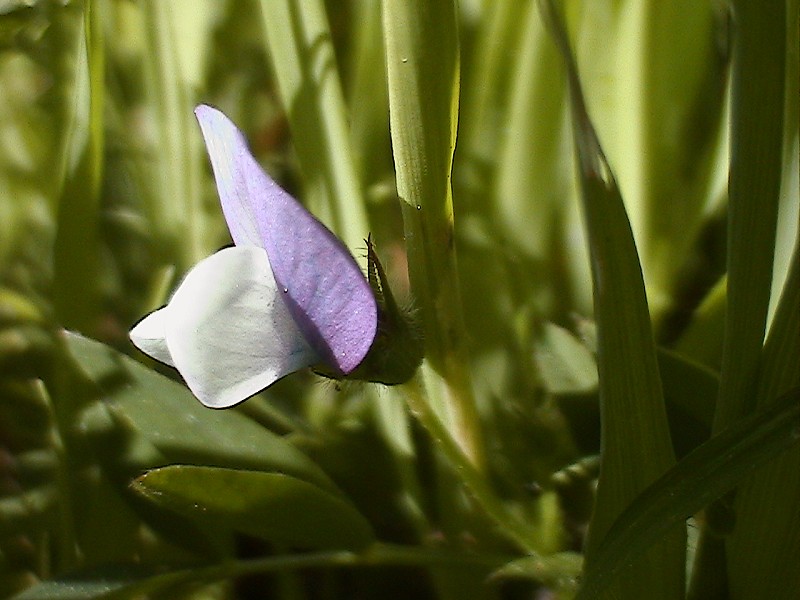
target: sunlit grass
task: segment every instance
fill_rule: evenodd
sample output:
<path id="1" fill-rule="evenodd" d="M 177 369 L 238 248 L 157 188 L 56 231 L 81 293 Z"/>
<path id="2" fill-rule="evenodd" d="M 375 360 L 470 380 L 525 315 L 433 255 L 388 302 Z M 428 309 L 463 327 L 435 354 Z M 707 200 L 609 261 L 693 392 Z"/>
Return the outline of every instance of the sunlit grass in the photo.
<path id="1" fill-rule="evenodd" d="M 564 2 L 557 4 L 568 34 L 559 50 L 537 2 L 440 0 L 80 2 L 6 2 L 0 21 L 0 596 L 49 597 L 66 589 L 63 579 L 82 570 L 76 593 L 87 598 L 181 587 L 184 596 L 319 598 L 347 597 L 355 585 L 363 597 L 513 598 L 518 585 L 568 598 L 578 594 L 583 557 L 589 592 L 610 584 L 621 598 L 637 598 L 655 582 L 663 597 L 703 598 L 727 588 L 732 598 L 788 597 L 800 586 L 799 447 L 790 437 L 800 379 L 798 315 L 798 3 Z M 133 351 L 126 332 L 142 315 L 164 302 L 191 265 L 230 242 L 191 109 L 200 102 L 218 106 L 242 128 L 265 169 L 340 237 L 366 271 L 365 238 L 371 236 L 398 299 L 424 335 L 427 356 L 413 380 L 395 388 L 293 374 L 231 412 L 205 411 L 178 383 L 176 374 Z M 274 481 L 339 522 L 327 529 L 289 504 L 277 505 L 286 517 L 256 526 L 258 510 L 220 492 L 213 519 L 192 519 L 192 474 L 134 481 L 147 470 L 174 463 L 223 468 L 232 481 Z M 685 595 L 683 526 L 688 507 L 700 532 L 700 548 L 689 547 L 690 586 Z M 633 562 L 616 541 L 630 539 L 633 522 L 653 562 Z M 720 468 L 704 482 L 679 477 L 693 460 Z M 218 580 L 268 572 L 249 592 Z M 357 545 L 340 528 L 349 518 L 361 528 Z M 158 503 L 163 478 L 178 501 Z M 717 501 L 704 511 L 689 496 L 701 494 Z M 666 543 L 659 528 L 667 520 L 674 527 Z M 192 564 L 205 587 L 191 588 Z M 564 60 L 572 51 L 576 70 L 569 76 Z M 278 491 L 259 484 L 261 502 Z M 585 114 L 576 103 L 578 83 L 585 99 Z"/>

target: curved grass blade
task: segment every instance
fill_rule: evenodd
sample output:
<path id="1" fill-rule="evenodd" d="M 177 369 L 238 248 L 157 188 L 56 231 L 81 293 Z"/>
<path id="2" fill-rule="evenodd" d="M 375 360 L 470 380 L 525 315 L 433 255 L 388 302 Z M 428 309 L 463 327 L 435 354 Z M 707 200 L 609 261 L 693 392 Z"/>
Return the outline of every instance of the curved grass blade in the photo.
<path id="1" fill-rule="evenodd" d="M 800 571 L 790 558 L 800 556 L 800 443 L 756 472 L 739 486 L 735 502 L 736 527 L 727 541 L 728 572 L 731 589 L 736 597 L 752 597 L 779 598 L 788 591 L 800 589 Z M 769 407 L 776 397 L 789 389 L 800 386 L 800 273 L 800 244 L 795 250 L 789 274 L 763 351 L 758 399 L 759 408 Z"/>
<path id="2" fill-rule="evenodd" d="M 601 469 L 594 511 L 589 529 L 586 558 L 589 569 L 612 523 L 637 496 L 674 464 L 674 459 L 643 278 L 630 226 L 619 189 L 587 113 L 579 78 L 566 33 L 552 2 L 542 1 L 539 6 L 566 65 L 573 119 L 573 131 L 581 183 L 583 213 L 591 257 L 595 316 L 598 329 L 597 351 L 602 428 Z M 685 529 L 681 523 L 663 531 L 663 538 L 636 559 L 614 583 L 615 594 L 621 598 L 681 598 L 684 590 Z"/>
<path id="3" fill-rule="evenodd" d="M 597 598 L 625 568 L 629 561 L 643 552 L 673 527 L 683 525 L 684 520 L 730 490 L 757 467 L 800 443 L 800 388 L 785 395 L 766 411 L 742 420 L 696 449 L 649 487 L 624 511 L 611 527 L 604 541 L 596 548 L 593 561 L 586 571 L 582 587 L 576 600 Z"/>

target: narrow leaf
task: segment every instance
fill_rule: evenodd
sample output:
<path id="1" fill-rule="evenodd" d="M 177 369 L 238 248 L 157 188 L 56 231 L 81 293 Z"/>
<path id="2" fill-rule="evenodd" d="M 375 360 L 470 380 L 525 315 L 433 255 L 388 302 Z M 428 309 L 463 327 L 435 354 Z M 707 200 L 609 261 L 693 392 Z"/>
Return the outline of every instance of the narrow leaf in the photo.
<path id="1" fill-rule="evenodd" d="M 777 215 L 782 166 L 784 97 L 786 52 L 786 12 L 782 2 L 767 9 L 744 0 L 733 2 L 737 25 L 733 56 L 731 126 L 731 154 L 728 220 L 728 293 L 719 400 L 713 429 L 720 430 L 755 408 L 753 403 L 759 359 L 764 337 L 771 286 Z"/>
<path id="2" fill-rule="evenodd" d="M 103 107 L 105 91 L 104 84 L 104 42 L 101 35 L 99 7 L 98 2 L 86 2 L 82 26 L 75 37 L 77 42 L 74 48 L 64 48 L 66 54 L 73 52 L 72 62 L 75 73 L 71 93 L 65 94 L 72 102 L 63 103 L 71 113 L 68 117 L 59 169 L 63 178 L 58 209 L 58 225 L 54 249 L 54 302 L 59 320 L 67 326 L 85 330 L 93 327 L 100 301 L 98 285 L 100 234 L 100 188 L 103 164 Z"/>
<path id="3" fill-rule="evenodd" d="M 156 146 L 153 150 L 158 159 L 149 167 L 145 184 L 154 185 L 154 196 L 147 206 L 149 221 L 158 239 L 179 253 L 180 272 L 209 253 L 208 240 L 205 234 L 204 211 L 200 204 L 200 161 L 201 145 L 192 114 L 192 100 L 186 74 L 179 58 L 177 23 L 180 19 L 179 7 L 174 4 L 149 0 L 141 4 L 146 26 L 148 49 L 145 66 L 145 86 L 156 115 Z"/>
<path id="4" fill-rule="evenodd" d="M 798 446 L 797 432 L 800 425 L 800 389 L 785 396 L 764 412 L 744 419 L 699 447 L 645 490 L 616 520 L 605 539 L 596 549 L 593 562 L 588 566 L 578 599 L 596 598 L 610 585 L 614 578 L 624 571 L 629 563 L 675 526 L 683 527 L 684 520 L 728 491 L 758 466 L 780 457 L 782 453 Z"/>
<path id="5" fill-rule="evenodd" d="M 755 597 L 780 598 L 787 590 L 800 590 L 800 571 L 790 558 L 800 556 L 800 445 L 796 444 L 794 448 L 769 463 L 746 480 L 738 490 L 735 505 L 737 517 L 736 526 L 727 544 L 730 585 L 738 597 Z M 800 246 L 796 246 L 789 274 L 764 348 L 758 397 L 758 408 L 770 407 L 779 395 L 800 385 L 800 272 Z"/>
<path id="6" fill-rule="evenodd" d="M 349 502 L 309 483 L 281 473 L 269 473 L 184 465 L 176 465 L 151 471 L 134 481 L 134 489 L 159 504 L 182 514 L 205 522 L 294 547 L 332 549 L 362 549 L 374 540 L 370 525 Z"/>
<path id="7" fill-rule="evenodd" d="M 566 34 L 551 2 L 541 2 L 541 7 L 567 68 L 577 158 L 581 182 L 584 217 L 592 262 L 595 318 L 598 330 L 597 354 L 599 375 L 602 431 L 601 471 L 586 553 L 587 567 L 591 567 L 611 524 L 636 496 L 674 464 L 674 460 L 643 279 L 634 242 L 620 192 L 587 113 L 577 71 Z M 627 567 L 624 575 L 615 579 L 615 591 L 621 598 L 679 598 L 683 595 L 685 530 L 681 524 L 667 530 L 660 541 Z"/>
<path id="8" fill-rule="evenodd" d="M 719 432 L 755 410 L 759 374 L 771 289 L 779 194 L 783 164 L 784 112 L 787 54 L 786 38 L 788 31 L 786 2 L 776 2 L 765 6 L 745 0 L 734 0 L 731 4 L 736 26 L 732 50 L 727 276 L 727 296 L 719 394 L 712 431 Z M 704 530 L 698 545 L 702 548 L 717 548 L 699 554 L 694 568 L 691 595 L 713 597 L 727 588 L 729 583 L 718 565 L 725 563 L 722 545 L 705 543 L 707 537 L 715 534 Z"/>
<path id="9" fill-rule="evenodd" d="M 171 461 L 282 472 L 308 481 L 333 492 L 336 487 L 319 467 L 295 447 L 236 411 L 216 411 L 205 408 L 197 402 L 188 389 L 149 369 L 129 358 L 98 342 L 67 332 L 65 337 L 72 355 L 89 379 L 99 385 L 105 401 L 118 417 L 127 420 Z"/>

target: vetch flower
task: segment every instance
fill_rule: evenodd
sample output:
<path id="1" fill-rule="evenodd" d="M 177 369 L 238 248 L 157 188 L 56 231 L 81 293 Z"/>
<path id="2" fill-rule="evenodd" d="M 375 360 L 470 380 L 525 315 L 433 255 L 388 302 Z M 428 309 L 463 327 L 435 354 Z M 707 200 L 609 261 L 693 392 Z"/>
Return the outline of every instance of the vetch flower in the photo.
<path id="1" fill-rule="evenodd" d="M 188 272 L 166 306 L 145 317 L 130 332 L 131 341 L 140 349 L 163 363 L 176 367 L 195 396 L 207 407 L 222 408 L 235 405 L 286 375 L 305 367 L 320 365 L 326 373 L 341 377 L 355 371 L 370 350 L 378 328 L 378 308 L 372 289 L 348 250 L 328 229 L 279 186 L 261 168 L 249 150 L 244 136 L 221 111 L 202 105 L 195 108 L 212 166 L 223 210 L 234 244 L 201 261 Z"/>

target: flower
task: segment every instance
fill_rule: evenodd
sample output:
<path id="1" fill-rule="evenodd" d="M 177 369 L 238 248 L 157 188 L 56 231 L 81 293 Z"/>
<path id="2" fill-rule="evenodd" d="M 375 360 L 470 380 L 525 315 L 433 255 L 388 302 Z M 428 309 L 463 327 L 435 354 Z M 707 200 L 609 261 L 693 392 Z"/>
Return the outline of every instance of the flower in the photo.
<path id="1" fill-rule="evenodd" d="M 203 104 L 195 109 L 212 166 L 225 218 L 235 245 L 225 248 L 198 263 L 186 275 L 166 306 L 146 316 L 130 332 L 130 338 L 140 350 L 178 370 L 195 396 L 207 407 L 224 408 L 237 404 L 290 373 L 317 364 L 336 374 L 346 375 L 356 369 L 370 349 L 377 332 L 378 308 L 369 284 L 350 253 L 338 238 L 277 184 L 263 171 L 249 150 L 244 136 L 222 112 Z"/>

